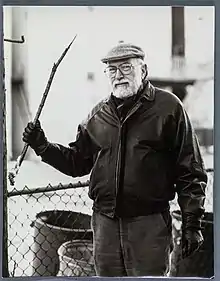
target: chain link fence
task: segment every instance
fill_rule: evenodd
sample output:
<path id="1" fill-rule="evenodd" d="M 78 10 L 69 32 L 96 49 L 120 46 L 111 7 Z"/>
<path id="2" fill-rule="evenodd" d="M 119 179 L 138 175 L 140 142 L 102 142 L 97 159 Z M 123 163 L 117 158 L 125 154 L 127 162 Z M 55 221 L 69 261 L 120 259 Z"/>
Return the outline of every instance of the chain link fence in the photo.
<path id="1" fill-rule="evenodd" d="M 67 184 L 60 184 L 56 186 L 49 185 L 43 188 L 37 188 L 31 191 L 27 186 L 21 191 L 13 190 L 7 193 L 8 225 L 8 268 L 10 277 L 33 276 L 94 276 L 95 274 L 93 263 L 92 248 L 92 233 L 90 223 L 92 202 L 88 197 L 88 187 L 89 181 Z M 178 217 L 178 208 L 176 198 L 171 204 L 171 210 L 173 214 L 173 218 L 174 238 L 176 245 L 179 246 L 181 221 Z M 214 171 L 209 168 L 208 173 L 209 182 L 208 182 L 206 206 L 208 214 L 212 213 L 212 204 L 213 199 L 212 192 Z M 204 256 L 199 265 L 204 268 L 210 260 L 213 260 L 213 253 L 203 248 Z M 172 275 L 178 275 L 177 271 L 179 260 L 179 251 L 177 246 L 176 253 L 175 258 L 172 258 Z M 213 238 L 211 232 L 204 232 L 205 238 L 208 242 L 213 244 Z M 213 266 L 209 271 L 213 272 Z M 182 275 L 186 274 L 182 271 Z"/>

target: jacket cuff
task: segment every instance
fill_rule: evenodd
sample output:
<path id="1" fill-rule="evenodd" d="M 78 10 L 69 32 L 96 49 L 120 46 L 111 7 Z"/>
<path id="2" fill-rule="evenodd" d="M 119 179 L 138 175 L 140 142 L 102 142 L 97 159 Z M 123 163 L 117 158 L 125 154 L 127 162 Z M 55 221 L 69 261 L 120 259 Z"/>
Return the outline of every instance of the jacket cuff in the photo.
<path id="1" fill-rule="evenodd" d="M 34 149 L 35 152 L 37 156 L 43 156 L 44 152 L 46 152 L 46 150 L 47 150 L 49 146 L 49 142 L 45 142 L 45 144 L 43 144 Z"/>
<path id="2" fill-rule="evenodd" d="M 190 229 L 191 230 L 195 229 L 196 230 L 202 230 L 202 217 L 200 218 L 192 216 L 184 216 L 183 214 L 182 219 L 182 230 Z"/>

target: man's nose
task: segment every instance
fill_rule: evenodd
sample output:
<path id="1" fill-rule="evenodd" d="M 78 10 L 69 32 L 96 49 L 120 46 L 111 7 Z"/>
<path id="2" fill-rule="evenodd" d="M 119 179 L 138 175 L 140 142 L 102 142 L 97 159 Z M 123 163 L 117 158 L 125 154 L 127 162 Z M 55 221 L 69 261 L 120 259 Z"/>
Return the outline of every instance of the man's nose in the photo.
<path id="1" fill-rule="evenodd" d="M 124 77 L 124 76 L 120 69 L 118 68 L 117 68 L 115 76 L 115 78 L 119 79 Z"/>

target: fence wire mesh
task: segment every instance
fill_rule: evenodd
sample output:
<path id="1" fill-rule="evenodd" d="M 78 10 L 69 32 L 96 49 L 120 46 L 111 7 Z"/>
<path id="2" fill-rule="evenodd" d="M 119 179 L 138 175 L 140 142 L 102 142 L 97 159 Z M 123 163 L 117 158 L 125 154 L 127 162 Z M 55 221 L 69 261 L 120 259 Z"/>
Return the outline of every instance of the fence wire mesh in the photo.
<path id="1" fill-rule="evenodd" d="M 90 224 L 92 202 L 88 197 L 88 182 L 81 183 L 65 185 L 61 184 L 56 186 L 48 185 L 47 187 L 30 190 L 27 186 L 21 191 L 13 190 L 7 194 L 8 218 L 8 265 L 10 277 L 31 276 L 95 276 L 92 252 L 93 247 L 92 238 L 92 232 Z M 175 250 L 176 256 L 171 259 L 172 263 L 171 269 L 173 276 L 178 274 L 180 248 L 179 243 L 181 235 L 181 219 L 180 221 L 174 213 L 173 218 L 174 240 L 176 246 Z M 206 210 L 208 214 L 212 214 L 213 198 L 213 181 L 214 171 L 209 168 L 208 173 L 207 200 L 206 201 Z M 203 259 L 199 256 L 201 268 L 206 268 L 210 260 L 213 260 L 213 251 L 210 250 L 211 245 L 206 245 L 209 249 L 203 248 Z M 195 275 L 202 278 L 204 274 L 213 276 L 213 264 L 211 264 L 205 273 L 197 271 Z M 203 231 L 206 240 L 213 245 L 213 237 L 212 232 Z M 171 204 L 171 212 L 179 210 L 176 199 Z M 185 273 L 182 271 L 182 277 L 187 272 L 194 274 L 186 269 Z"/>

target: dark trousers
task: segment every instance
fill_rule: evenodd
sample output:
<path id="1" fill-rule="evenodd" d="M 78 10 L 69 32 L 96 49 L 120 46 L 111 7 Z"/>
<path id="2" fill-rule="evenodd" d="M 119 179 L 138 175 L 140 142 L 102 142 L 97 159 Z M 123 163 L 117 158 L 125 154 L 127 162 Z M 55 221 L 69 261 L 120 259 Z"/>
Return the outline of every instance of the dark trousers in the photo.
<path id="1" fill-rule="evenodd" d="M 169 270 L 170 256 L 170 252 L 172 248 L 172 242 L 171 219 L 169 219 L 170 213 L 166 218 L 161 214 L 156 214 L 131 218 L 122 219 L 118 218 L 111 219 L 101 214 L 94 212 L 92 216 L 92 226 L 94 238 L 94 259 L 96 272 L 97 276 L 117 277 L 126 276 L 165 276 Z"/>

